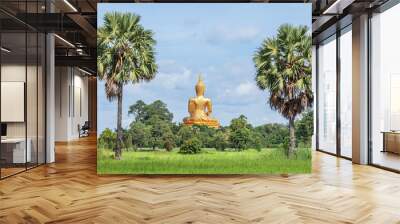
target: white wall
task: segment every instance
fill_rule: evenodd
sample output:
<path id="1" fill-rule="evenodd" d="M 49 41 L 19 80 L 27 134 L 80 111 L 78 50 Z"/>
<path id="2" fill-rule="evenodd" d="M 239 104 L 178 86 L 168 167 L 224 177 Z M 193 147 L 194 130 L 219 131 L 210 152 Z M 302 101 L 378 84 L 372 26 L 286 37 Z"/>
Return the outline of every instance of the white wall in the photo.
<path id="1" fill-rule="evenodd" d="M 55 107 L 55 127 L 56 125 L 55 138 L 56 141 L 67 141 L 79 138 L 78 125 L 83 125 L 88 119 L 88 78 L 81 72 L 78 69 L 70 67 L 56 67 L 56 76 Z"/>

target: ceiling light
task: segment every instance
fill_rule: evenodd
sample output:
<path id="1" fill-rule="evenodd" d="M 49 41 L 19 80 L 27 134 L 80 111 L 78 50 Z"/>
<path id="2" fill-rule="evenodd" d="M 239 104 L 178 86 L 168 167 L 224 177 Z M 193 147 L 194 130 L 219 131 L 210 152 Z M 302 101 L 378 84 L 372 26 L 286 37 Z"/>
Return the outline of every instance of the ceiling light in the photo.
<path id="1" fill-rule="evenodd" d="M 75 45 L 74 45 L 70 42 L 60 36 L 56 34 L 53 35 L 68 45 L 73 48 L 75 48 Z"/>
<path id="2" fill-rule="evenodd" d="M 67 4 L 74 12 L 78 12 L 78 10 L 67 0 L 63 0 L 65 4 Z"/>
<path id="3" fill-rule="evenodd" d="M 6 48 L 2 47 L 0 48 L 2 52 L 3 51 L 7 53 L 10 53 L 12 51 Z"/>

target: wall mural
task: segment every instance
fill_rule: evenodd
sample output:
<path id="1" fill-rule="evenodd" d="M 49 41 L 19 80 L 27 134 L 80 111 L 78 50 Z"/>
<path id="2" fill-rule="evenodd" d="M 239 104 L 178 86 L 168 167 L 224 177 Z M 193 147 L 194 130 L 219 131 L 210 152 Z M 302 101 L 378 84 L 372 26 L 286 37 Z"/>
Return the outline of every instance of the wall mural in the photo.
<path id="1" fill-rule="evenodd" d="M 313 97 L 311 83 L 311 4 L 120 4 L 100 3 L 98 7 L 98 30 L 97 37 L 98 59 L 98 145 L 97 170 L 99 174 L 259 174 L 282 173 L 311 173 L 311 137 L 313 133 Z"/>

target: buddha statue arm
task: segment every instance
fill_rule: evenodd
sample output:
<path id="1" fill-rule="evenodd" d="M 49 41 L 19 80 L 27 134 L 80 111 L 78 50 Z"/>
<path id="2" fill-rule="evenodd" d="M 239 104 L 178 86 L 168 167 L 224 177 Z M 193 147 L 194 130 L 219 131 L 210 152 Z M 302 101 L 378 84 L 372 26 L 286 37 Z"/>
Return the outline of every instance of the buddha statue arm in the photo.
<path id="1" fill-rule="evenodd" d="M 208 116 L 210 116 L 212 112 L 212 105 L 211 100 L 208 100 L 206 104 L 207 111 L 206 114 Z"/>
<path id="2" fill-rule="evenodd" d="M 189 99 L 188 104 L 188 111 L 190 115 L 190 117 L 194 117 L 193 116 L 195 112 L 195 102 L 191 99 Z"/>

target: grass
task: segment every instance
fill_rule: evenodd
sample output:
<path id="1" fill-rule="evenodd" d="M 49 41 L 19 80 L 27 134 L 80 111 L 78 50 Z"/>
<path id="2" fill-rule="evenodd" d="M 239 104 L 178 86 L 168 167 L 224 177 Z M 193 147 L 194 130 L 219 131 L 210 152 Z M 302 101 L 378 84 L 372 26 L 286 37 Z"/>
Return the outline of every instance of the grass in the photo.
<path id="1" fill-rule="evenodd" d="M 160 151 L 143 150 L 135 151 L 123 151 L 121 160 L 113 160 L 113 151 L 106 149 L 98 149 L 97 166 L 97 170 L 98 174 L 277 174 L 300 173 L 311 173 L 311 152 L 309 148 L 298 149 L 297 154 L 287 158 L 281 150 L 277 149 L 264 149 L 257 151 L 253 149 L 249 149 L 241 152 L 231 151 L 220 152 L 213 149 L 203 149 L 201 153 L 192 155 L 180 154 L 176 148 L 172 152 Z"/>

